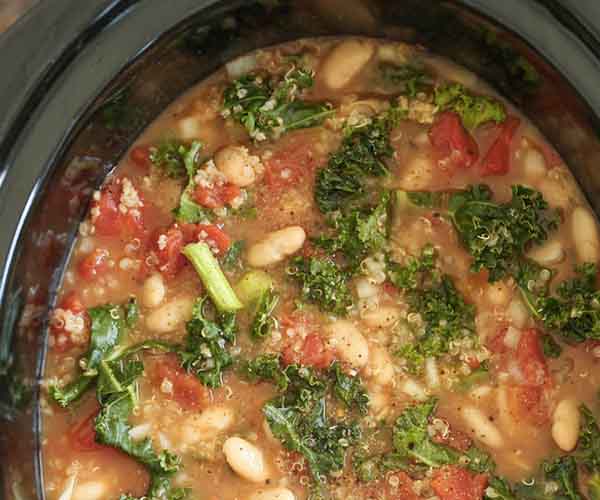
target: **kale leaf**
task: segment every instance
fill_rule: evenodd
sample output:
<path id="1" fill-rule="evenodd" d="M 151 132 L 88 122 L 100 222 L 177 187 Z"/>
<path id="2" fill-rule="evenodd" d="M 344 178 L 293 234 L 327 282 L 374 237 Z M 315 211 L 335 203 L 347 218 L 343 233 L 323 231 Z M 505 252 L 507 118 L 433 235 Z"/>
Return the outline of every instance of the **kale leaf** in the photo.
<path id="1" fill-rule="evenodd" d="M 256 304 L 254 318 L 250 328 L 250 337 L 255 340 L 263 339 L 269 336 L 273 327 L 276 322 L 273 313 L 279 301 L 279 295 L 271 287 L 262 292 Z"/>
<path id="2" fill-rule="evenodd" d="M 243 268 L 242 258 L 242 254 L 244 250 L 245 246 L 245 240 L 238 240 L 233 243 L 225 254 L 221 259 L 221 263 L 224 270 L 231 271 Z"/>
<path id="3" fill-rule="evenodd" d="M 344 372 L 340 364 L 336 361 L 331 366 L 329 371 L 333 380 L 333 391 L 336 396 L 340 400 L 349 408 L 356 407 L 361 413 L 366 414 L 369 401 L 369 398 L 360 378 L 356 375 L 349 375 Z"/>
<path id="4" fill-rule="evenodd" d="M 315 245 L 326 250 L 330 255 L 339 251 L 343 254 L 351 271 L 357 270 L 364 259 L 369 255 L 382 249 L 386 243 L 389 231 L 389 225 L 388 220 L 389 216 L 390 196 L 389 192 L 385 192 L 376 206 L 369 208 L 356 208 L 347 213 L 334 212 L 329 219 L 329 224 L 335 232 L 332 236 L 321 235 L 314 240 Z"/>
<path id="5" fill-rule="evenodd" d="M 211 212 L 206 209 L 194 201 L 194 193 L 196 186 L 194 179 L 197 171 L 200 166 L 200 152 L 203 146 L 199 141 L 193 141 L 189 147 L 182 151 L 182 159 L 188 179 L 188 183 L 181 195 L 179 205 L 174 211 L 175 218 L 180 222 L 193 224 L 206 221 L 211 219 Z"/>
<path id="6" fill-rule="evenodd" d="M 543 463 L 540 469 L 541 476 L 539 480 L 534 481 L 530 484 L 519 483 L 515 488 L 515 496 L 520 499 L 541 500 L 585 500 L 578 487 L 578 474 L 576 460 L 571 456 L 563 456 L 550 462 Z"/>
<path id="7" fill-rule="evenodd" d="M 449 276 L 440 274 L 435 268 L 435 251 L 428 245 L 423 248 L 421 258 L 410 258 L 404 267 L 391 261 L 388 267 L 389 277 L 396 286 L 405 292 L 405 297 L 412 313 L 418 314 L 420 319 L 415 334 L 415 341 L 402 345 L 397 354 L 405 359 L 409 372 L 420 373 L 427 357 L 437 358 L 448 353 L 452 343 L 468 338 L 475 344 L 476 340 L 474 319 L 475 313 L 473 305 L 466 303 Z"/>
<path id="8" fill-rule="evenodd" d="M 597 266 L 593 263 L 585 263 L 575 268 L 575 277 L 565 280 L 557 286 L 554 296 L 549 293 L 549 286 L 552 275 L 551 271 L 531 261 L 524 261 L 519 264 L 515 277 L 522 295 L 533 316 L 544 325 L 547 330 L 554 333 L 567 343 L 579 343 L 589 340 L 600 340 L 600 292 L 596 286 Z M 544 345 L 545 353 L 555 356 L 560 353 L 560 346 L 548 337 L 549 346 Z"/>
<path id="9" fill-rule="evenodd" d="M 223 116 L 231 117 L 245 127 L 251 138 L 257 141 L 261 141 L 270 138 L 277 138 L 282 134 L 291 130 L 316 126 L 322 123 L 324 119 L 334 113 L 330 105 L 325 103 L 304 101 L 299 98 L 303 90 L 313 86 L 313 73 L 301 68 L 291 68 L 280 81 L 271 81 L 267 75 L 248 74 L 241 77 L 230 84 L 224 91 Z"/>
<path id="10" fill-rule="evenodd" d="M 179 353 L 182 365 L 187 371 L 196 375 L 204 385 L 214 388 L 222 386 L 223 380 L 223 371 L 233 364 L 233 358 L 228 348 L 235 342 L 236 332 L 236 318 L 234 313 L 215 313 L 216 316 L 214 320 L 207 318 L 206 315 L 208 296 L 197 300 L 194 306 L 191 320 L 186 324 L 187 335 L 185 347 Z"/>
<path id="11" fill-rule="evenodd" d="M 486 185 L 475 185 L 464 191 L 454 193 L 449 199 L 449 215 L 464 245 L 474 259 L 471 268 L 474 273 L 484 269 L 488 269 L 490 282 L 496 281 L 516 272 L 516 267 L 527 250 L 534 244 L 540 244 L 547 239 L 549 232 L 558 227 L 558 214 L 548 209 L 548 205 L 541 193 L 525 186 L 518 185 L 512 186 L 512 200 L 504 204 L 498 204 L 492 201 L 492 193 Z"/>
<path id="12" fill-rule="evenodd" d="M 186 158 L 192 150 L 196 149 L 200 143 L 196 141 L 189 145 L 175 139 L 170 139 L 161 141 L 157 146 L 150 148 L 150 160 L 154 166 L 164 172 L 168 177 L 176 179 L 184 178 L 188 175 L 188 171 L 186 167 Z"/>
<path id="13" fill-rule="evenodd" d="M 280 390 L 285 391 L 288 386 L 290 381 L 285 370 L 281 367 L 279 355 L 274 354 L 262 354 L 252 360 L 246 360 L 241 364 L 240 375 L 251 382 L 256 382 L 264 380 L 274 382 Z"/>
<path id="14" fill-rule="evenodd" d="M 338 150 L 330 156 L 327 165 L 318 172 L 316 181 L 315 194 L 315 200 L 320 210 L 325 213 L 345 208 L 351 202 L 363 196 L 366 189 L 366 180 L 370 177 L 380 177 L 389 173 L 384 160 L 392 157 L 393 151 L 389 138 L 390 132 L 399 120 L 400 112 L 396 107 L 392 109 L 373 119 L 367 124 L 349 129 Z"/>
<path id="15" fill-rule="evenodd" d="M 353 303 L 351 294 L 347 284 L 348 273 L 340 268 L 329 258 L 305 257 L 298 256 L 294 258 L 286 272 L 301 285 L 301 294 L 302 300 L 317 304 L 321 310 L 344 316 Z"/>
<path id="16" fill-rule="evenodd" d="M 431 76 L 427 74 L 424 68 L 417 64 L 411 64 L 409 63 L 400 65 L 384 63 L 379 66 L 379 71 L 384 81 L 396 89 L 401 93 L 410 97 L 415 97 L 418 93 L 426 90 L 432 85 L 432 80 Z"/>
<path id="17" fill-rule="evenodd" d="M 436 467 L 456 463 L 461 454 L 447 447 L 435 443 L 429 438 L 428 428 L 429 422 L 437 407 L 437 400 L 434 398 L 422 403 L 407 407 L 396 420 L 393 430 L 393 442 L 396 453 L 405 458 L 413 460 L 431 467 Z"/>
<path id="18" fill-rule="evenodd" d="M 454 83 L 436 87 L 434 95 L 434 103 L 438 106 L 440 110 L 450 110 L 456 112 L 461 118 L 464 126 L 469 129 L 473 129 L 484 123 L 491 121 L 499 123 L 503 122 L 506 118 L 506 112 L 503 105 L 497 100 L 487 96 L 475 95 L 472 93 L 461 84 Z"/>
<path id="19" fill-rule="evenodd" d="M 575 459 L 581 464 L 590 472 L 600 473 L 600 429 L 595 418 L 590 410 L 585 405 L 581 405 L 580 411 L 582 422 L 577 447 L 574 453 Z"/>

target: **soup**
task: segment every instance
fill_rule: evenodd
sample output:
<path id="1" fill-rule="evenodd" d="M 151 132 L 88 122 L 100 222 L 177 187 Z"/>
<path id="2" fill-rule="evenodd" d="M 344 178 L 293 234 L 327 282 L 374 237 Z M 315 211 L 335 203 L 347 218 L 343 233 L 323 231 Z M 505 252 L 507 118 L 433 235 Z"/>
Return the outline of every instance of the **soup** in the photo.
<path id="1" fill-rule="evenodd" d="M 172 104 L 141 136 L 94 197 L 73 254 L 50 325 L 48 368 L 43 401 L 45 488 L 49 500 L 137 499 L 231 499 L 378 498 L 460 500 L 540 498 L 600 498 L 600 430 L 597 423 L 600 345 L 600 295 L 597 288 L 598 224 L 564 163 L 530 123 L 474 75 L 421 49 L 383 40 L 351 38 L 303 40 L 254 52 L 235 60 Z"/>

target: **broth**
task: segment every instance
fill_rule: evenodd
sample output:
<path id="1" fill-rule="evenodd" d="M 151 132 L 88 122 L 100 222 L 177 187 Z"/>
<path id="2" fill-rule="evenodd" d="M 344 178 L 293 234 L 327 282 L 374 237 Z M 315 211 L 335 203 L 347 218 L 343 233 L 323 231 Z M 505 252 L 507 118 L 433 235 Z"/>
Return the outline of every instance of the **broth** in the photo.
<path id="1" fill-rule="evenodd" d="M 178 99 L 144 132 L 97 194 L 81 230 L 51 323 L 43 447 L 48 500 L 87 500 L 111 498 L 198 499 L 406 498 L 411 499 L 562 498 L 566 487 L 542 462 L 565 472 L 574 459 L 579 476 L 567 483 L 593 498 L 594 465 L 581 429 L 597 432 L 600 337 L 597 325 L 596 270 L 599 248 L 597 223 L 566 166 L 526 118 L 470 72 L 419 49 L 382 39 L 305 39 L 254 52 L 231 63 Z M 574 284 L 575 266 L 585 265 L 585 278 Z M 514 495 L 500 497 L 502 485 Z"/>

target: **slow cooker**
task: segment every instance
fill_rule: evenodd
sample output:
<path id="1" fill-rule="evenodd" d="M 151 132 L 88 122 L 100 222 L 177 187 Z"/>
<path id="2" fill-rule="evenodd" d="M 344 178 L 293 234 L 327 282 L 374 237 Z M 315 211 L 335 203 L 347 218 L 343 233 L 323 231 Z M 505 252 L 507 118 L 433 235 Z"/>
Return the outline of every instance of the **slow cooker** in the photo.
<path id="1" fill-rule="evenodd" d="M 0 83 L 0 218 L 3 228 L 0 234 L 0 437 L 1 499 L 44 499 L 42 458 L 40 452 L 42 417 L 46 409 L 42 401 L 47 318 L 81 218 L 94 188 L 101 183 L 136 136 L 173 99 L 227 61 L 252 49 L 306 36 L 360 34 L 417 43 L 475 71 L 516 104 L 543 131 L 571 167 L 593 208 L 600 211 L 600 140 L 599 136 L 600 98 L 600 5 L 592 0 L 447 0 L 181 0 L 166 2 L 159 0 L 55 0 L 39 3 L 0 39 L 1 78 Z"/>

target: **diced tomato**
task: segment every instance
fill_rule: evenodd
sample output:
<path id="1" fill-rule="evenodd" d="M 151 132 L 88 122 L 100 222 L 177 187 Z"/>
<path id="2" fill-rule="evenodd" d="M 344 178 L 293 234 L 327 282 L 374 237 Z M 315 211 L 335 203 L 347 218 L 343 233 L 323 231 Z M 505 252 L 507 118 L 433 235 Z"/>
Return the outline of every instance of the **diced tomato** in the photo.
<path id="1" fill-rule="evenodd" d="M 447 433 L 441 434 L 436 434 L 431 438 L 435 443 L 442 444 L 453 448 L 464 453 L 471 447 L 472 441 L 470 437 L 465 433 L 450 427 Z"/>
<path id="2" fill-rule="evenodd" d="M 209 393 L 205 386 L 193 375 L 186 372 L 180 365 L 176 356 L 172 356 L 168 355 L 163 357 L 157 364 L 153 378 L 155 383 L 160 389 L 162 393 L 170 396 L 183 408 L 192 410 L 204 407 L 208 402 Z"/>
<path id="3" fill-rule="evenodd" d="M 95 419 L 100 411 L 97 409 L 88 416 L 75 425 L 70 431 L 69 436 L 74 448 L 78 451 L 85 452 L 98 451 L 107 447 L 96 442 Z"/>
<path id="4" fill-rule="evenodd" d="M 132 162 L 140 167 L 146 168 L 150 166 L 150 146 L 136 146 L 131 150 L 129 155 Z"/>
<path id="5" fill-rule="evenodd" d="M 407 473 L 401 471 L 397 471 L 386 479 L 387 487 L 387 491 L 389 495 L 389 498 L 396 500 L 418 500 L 419 496 L 415 492 L 413 485 L 413 481 Z M 399 485 L 395 486 L 396 482 L 392 478 L 396 479 Z"/>
<path id="6" fill-rule="evenodd" d="M 527 329 L 522 332 L 516 351 L 517 362 L 520 369 L 524 376 L 526 385 L 535 386 L 544 386 L 550 382 L 550 376 L 546 361 L 544 357 L 539 335 L 537 329 Z"/>
<path id="7" fill-rule="evenodd" d="M 398 288 L 390 281 L 386 281 L 382 284 L 384 293 L 392 297 L 394 297 L 398 296 L 399 292 Z"/>
<path id="8" fill-rule="evenodd" d="M 221 208 L 230 203 L 241 194 L 241 190 L 238 186 L 231 183 L 226 183 L 226 184 L 214 186 L 213 188 L 208 188 L 201 186 L 196 186 L 194 193 L 194 198 L 197 203 L 209 209 Z"/>
<path id="9" fill-rule="evenodd" d="M 121 184 L 116 180 L 103 188 L 100 194 L 100 199 L 93 204 L 92 211 L 97 210 L 97 215 L 93 216 L 92 220 L 95 228 L 96 234 L 100 236 L 111 236 L 136 237 L 142 234 L 144 229 L 142 210 L 129 210 L 123 214 L 119 209 L 120 200 L 122 192 Z"/>
<path id="10" fill-rule="evenodd" d="M 540 426 L 547 424 L 549 420 L 549 409 L 546 397 L 546 392 L 543 386 L 535 386 L 518 385 L 509 387 L 508 391 L 509 399 L 509 406 L 515 420 L 520 421 L 525 420 L 533 424 Z"/>
<path id="11" fill-rule="evenodd" d="M 451 168 L 467 168 L 473 165 L 477 160 L 479 156 L 479 151 L 478 146 L 475 140 L 464 127 L 458 114 L 448 111 L 438 115 L 429 132 L 429 140 L 440 160 L 438 164 Z"/>
<path id="12" fill-rule="evenodd" d="M 489 149 L 483 159 L 480 167 L 482 175 L 486 176 L 491 175 L 504 175 L 508 173 L 510 169 L 511 151 L 511 144 L 514 136 L 520 124 L 520 119 L 510 115 L 500 126 L 500 131 L 498 136 Z"/>
<path id="13" fill-rule="evenodd" d="M 78 271 L 82 278 L 87 280 L 91 280 L 103 274 L 109 270 L 109 252 L 105 249 L 98 248 L 85 257 L 79 262 Z"/>
<path id="14" fill-rule="evenodd" d="M 197 229 L 200 239 L 215 244 L 220 254 L 227 252 L 231 245 L 231 240 L 227 234 L 220 228 L 216 225 L 212 224 L 198 224 Z M 206 233 L 207 237 L 203 237 L 204 233 Z"/>
<path id="15" fill-rule="evenodd" d="M 300 349 L 296 350 L 291 344 L 285 347 L 282 354 L 282 360 L 285 365 L 297 363 L 307 366 L 311 366 L 322 369 L 329 367 L 334 359 L 334 353 L 326 347 L 320 335 L 314 333 L 307 335 Z"/>
<path id="16" fill-rule="evenodd" d="M 292 186 L 296 185 L 304 179 L 313 176 L 316 168 L 319 164 L 320 160 L 313 150 L 309 137 L 304 134 L 297 135 L 288 137 L 282 148 L 275 152 L 270 158 L 265 161 L 265 170 L 264 181 L 269 191 L 281 191 Z"/>
<path id="17" fill-rule="evenodd" d="M 53 350 L 60 353 L 66 352 L 71 349 L 76 345 L 80 345 L 87 341 L 87 335 L 84 334 L 89 330 L 90 320 L 86 310 L 75 292 L 72 292 L 63 298 L 54 312 L 50 324 L 51 345 Z M 80 317 L 83 324 L 83 334 L 74 339 L 71 332 L 67 330 L 64 320 L 65 311 Z"/>
<path id="18" fill-rule="evenodd" d="M 487 341 L 487 345 L 488 349 L 494 353 L 499 354 L 503 354 L 508 351 L 508 346 L 504 343 L 505 336 L 509 328 L 505 327 L 500 330 L 497 334 L 492 337 Z"/>
<path id="19" fill-rule="evenodd" d="M 461 467 L 454 465 L 449 465 L 434 471 L 431 482 L 431 487 L 440 500 L 480 500 L 482 499 L 488 484 L 488 477 L 484 474 L 475 474 Z"/>

